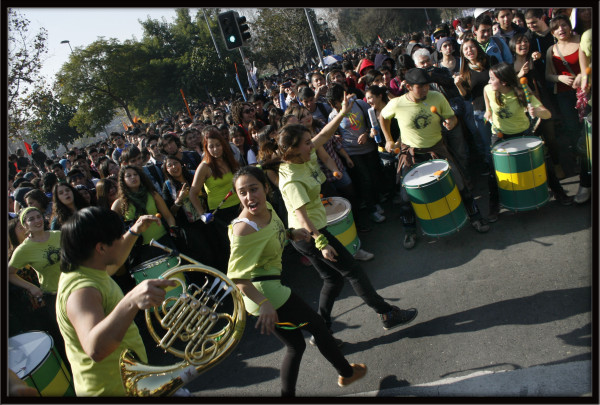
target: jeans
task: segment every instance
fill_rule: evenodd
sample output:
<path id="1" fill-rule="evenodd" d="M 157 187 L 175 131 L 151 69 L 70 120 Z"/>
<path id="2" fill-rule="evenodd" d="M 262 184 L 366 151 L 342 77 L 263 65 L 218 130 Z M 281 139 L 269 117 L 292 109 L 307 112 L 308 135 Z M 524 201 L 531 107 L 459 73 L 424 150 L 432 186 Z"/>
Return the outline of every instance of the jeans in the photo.
<path id="1" fill-rule="evenodd" d="M 359 264 L 342 244 L 325 227 L 318 231 L 325 236 L 338 255 L 336 263 L 325 259 L 322 254 L 315 246 L 314 238 L 307 242 L 303 240 L 299 241 L 292 241 L 292 245 L 303 255 L 307 257 L 319 273 L 324 283 L 319 297 L 319 313 L 323 318 L 328 328 L 332 326 L 331 313 L 335 299 L 339 296 L 344 284 L 344 278 L 348 280 L 356 293 L 365 303 L 379 314 L 383 314 L 392 310 L 391 305 L 385 302 L 383 298 L 375 291 L 368 277 Z"/>
<path id="2" fill-rule="evenodd" d="M 297 325 L 308 322 L 303 328 L 313 335 L 318 349 L 325 359 L 330 362 L 341 376 L 348 377 L 353 374 L 352 368 L 341 352 L 322 318 L 296 294 L 292 292 L 290 298 L 276 311 L 280 322 L 290 322 Z M 281 370 L 282 396 L 287 397 L 295 396 L 295 390 L 301 361 L 306 345 L 301 329 L 288 330 L 275 328 L 274 334 L 287 347 Z"/>

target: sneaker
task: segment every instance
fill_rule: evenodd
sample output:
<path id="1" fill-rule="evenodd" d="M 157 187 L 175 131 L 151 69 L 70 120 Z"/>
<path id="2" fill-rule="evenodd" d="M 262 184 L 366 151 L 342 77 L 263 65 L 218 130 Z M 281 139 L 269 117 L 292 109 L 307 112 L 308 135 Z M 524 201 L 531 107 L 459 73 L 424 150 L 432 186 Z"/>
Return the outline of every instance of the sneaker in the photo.
<path id="1" fill-rule="evenodd" d="M 308 258 L 306 256 L 302 256 L 300 260 L 303 265 L 307 267 L 313 266 L 312 265 L 312 264 Z"/>
<path id="2" fill-rule="evenodd" d="M 370 260 L 374 258 L 374 254 L 373 254 L 362 249 L 360 249 L 353 255 L 355 260 L 366 261 Z"/>
<path id="3" fill-rule="evenodd" d="M 381 223 L 385 221 L 386 217 L 382 215 L 376 211 L 370 214 L 370 218 L 373 222 L 377 223 Z"/>
<path id="4" fill-rule="evenodd" d="M 335 338 L 333 338 L 338 348 L 342 347 L 344 343 L 342 340 L 334 337 Z M 309 344 L 316 347 L 317 345 L 314 336 L 311 336 L 310 340 L 309 338 Z M 333 334 L 331 331 L 330 329 L 330 333 Z"/>
<path id="5" fill-rule="evenodd" d="M 490 228 L 489 225 L 485 224 L 482 220 L 478 219 L 479 220 L 472 221 L 471 224 L 476 231 L 480 233 L 484 233 L 488 232 Z"/>
<path id="6" fill-rule="evenodd" d="M 591 187 L 584 187 L 580 186 L 578 190 L 577 194 L 574 198 L 574 200 L 577 204 L 581 204 L 586 202 L 590 199 L 591 191 Z"/>
<path id="7" fill-rule="evenodd" d="M 403 325 L 407 324 L 414 320 L 417 316 L 418 312 L 416 308 L 412 308 L 405 310 L 401 309 L 396 306 L 392 306 L 392 310 L 385 314 L 379 314 L 381 320 L 383 324 L 383 328 L 387 330 Z"/>
<path id="8" fill-rule="evenodd" d="M 338 384 L 340 387 L 344 387 L 364 377 L 367 372 L 367 368 L 365 364 L 356 364 L 352 363 L 351 366 L 353 370 L 353 375 L 349 377 L 345 377 L 339 376 L 338 379 Z"/>
<path id="9" fill-rule="evenodd" d="M 383 208 L 378 204 L 375 204 L 375 206 L 376 212 L 380 214 L 381 215 L 383 215 L 385 213 Z"/>
<path id="10" fill-rule="evenodd" d="M 569 196 L 565 193 L 563 192 L 561 193 L 555 194 L 555 198 L 561 205 L 566 206 L 572 205 L 574 198 L 573 196 Z"/>
<path id="11" fill-rule="evenodd" d="M 407 231 L 405 235 L 403 244 L 405 249 L 411 249 L 415 246 L 417 237 L 416 232 L 412 231 L 414 232 Z"/>

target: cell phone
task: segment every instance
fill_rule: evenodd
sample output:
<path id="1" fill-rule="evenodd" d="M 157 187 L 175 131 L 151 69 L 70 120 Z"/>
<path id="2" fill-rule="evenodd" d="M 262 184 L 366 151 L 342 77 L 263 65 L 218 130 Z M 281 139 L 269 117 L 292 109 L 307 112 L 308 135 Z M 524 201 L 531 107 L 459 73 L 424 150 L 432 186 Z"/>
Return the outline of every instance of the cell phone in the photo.
<path id="1" fill-rule="evenodd" d="M 285 88 L 290 88 L 292 86 L 292 82 L 290 81 L 284 83 L 281 85 Z"/>

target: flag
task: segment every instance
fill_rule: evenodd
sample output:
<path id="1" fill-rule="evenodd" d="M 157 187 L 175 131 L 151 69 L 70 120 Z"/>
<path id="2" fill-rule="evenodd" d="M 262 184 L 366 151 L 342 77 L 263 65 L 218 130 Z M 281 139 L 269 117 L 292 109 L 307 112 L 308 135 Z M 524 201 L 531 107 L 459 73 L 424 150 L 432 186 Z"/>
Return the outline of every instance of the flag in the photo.
<path id="1" fill-rule="evenodd" d="M 378 35 L 379 42 L 382 44 L 384 43 L 380 36 Z"/>
<path id="2" fill-rule="evenodd" d="M 28 154 L 31 155 L 32 153 L 32 148 L 30 144 L 24 141 L 23 140 L 25 148 Z"/>

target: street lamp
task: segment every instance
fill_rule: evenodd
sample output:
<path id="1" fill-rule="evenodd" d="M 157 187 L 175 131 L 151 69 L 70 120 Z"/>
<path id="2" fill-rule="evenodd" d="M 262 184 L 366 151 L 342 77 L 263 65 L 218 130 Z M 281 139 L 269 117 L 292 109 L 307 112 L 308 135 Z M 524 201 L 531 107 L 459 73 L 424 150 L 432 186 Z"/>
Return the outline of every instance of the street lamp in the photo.
<path id="1" fill-rule="evenodd" d="M 72 54 L 73 50 L 70 44 L 70 41 L 68 40 L 64 40 L 60 42 L 62 43 L 60 44 L 65 44 L 65 43 L 69 45 L 71 52 Z"/>

